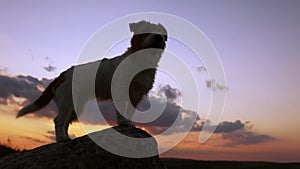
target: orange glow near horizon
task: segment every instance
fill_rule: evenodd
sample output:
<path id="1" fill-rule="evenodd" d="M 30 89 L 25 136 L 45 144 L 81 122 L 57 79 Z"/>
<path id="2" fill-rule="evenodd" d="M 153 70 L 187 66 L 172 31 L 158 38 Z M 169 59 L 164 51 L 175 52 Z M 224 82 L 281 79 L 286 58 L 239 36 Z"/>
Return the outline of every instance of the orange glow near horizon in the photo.
<path id="1" fill-rule="evenodd" d="M 206 143 L 202 144 L 198 143 L 199 132 L 190 132 L 182 141 L 169 151 L 159 155 L 162 157 L 171 157 L 192 159 L 205 160 L 223 160 L 246 161 L 266 161 L 289 162 L 300 161 L 299 158 L 300 154 L 299 139 L 294 139 L 292 140 L 284 138 L 274 141 L 260 144 L 246 145 L 240 145 L 233 147 L 228 147 L 224 146 L 225 140 L 221 138 L 218 134 L 214 134 Z M 47 131 L 54 131 L 53 119 L 39 118 L 35 118 L 31 115 L 26 116 L 16 120 L 14 113 L 20 108 L 14 105 L 0 105 L 0 121 L 1 125 L 0 136 L 0 142 L 3 144 L 7 144 L 7 139 L 11 140 L 11 147 L 21 149 L 29 149 L 55 142 L 47 137 Z M 85 131 L 79 123 L 76 122 L 71 125 L 69 133 L 78 137 L 86 134 L 89 132 L 98 131 L 109 127 L 110 126 L 90 125 L 84 124 Z M 159 147 L 163 147 L 177 135 L 175 134 L 170 136 L 165 136 L 161 137 L 167 141 L 158 142 Z M 145 129 L 141 125 L 140 128 Z"/>
<path id="2" fill-rule="evenodd" d="M 15 119 L 15 114 L 10 112 L 17 112 L 20 108 L 17 106 L 6 106 L 0 105 L 0 111 L 4 113 L 0 113 L 0 121 L 1 125 L 0 136 L 0 143 L 7 144 L 7 140 L 11 140 L 12 147 L 15 147 L 19 149 L 30 149 L 46 144 L 55 142 L 54 141 L 46 137 L 48 131 L 54 131 L 54 125 L 52 119 L 40 118 L 36 118 L 31 115 L 28 115 L 19 119 Z M 70 135 L 74 135 L 77 137 L 87 134 L 85 130 L 81 126 L 79 123 L 75 122 L 70 125 L 69 131 Z M 92 125 L 85 125 L 85 129 L 89 131 L 89 132 L 101 130 L 110 126 Z"/>
<path id="3" fill-rule="evenodd" d="M 178 145 L 169 151 L 161 155 L 161 157 L 170 157 L 191 159 L 206 160 L 219 160 L 242 161 L 261 161 L 284 162 L 292 162 L 299 161 L 300 149 L 298 141 L 292 141 L 288 140 L 284 141 L 279 140 L 277 141 L 258 144 L 246 145 L 242 145 L 231 147 L 227 147 L 222 145 L 223 140 L 220 139 L 217 135 L 213 135 L 206 143 L 202 144 L 198 143 L 199 132 L 190 132 Z"/>

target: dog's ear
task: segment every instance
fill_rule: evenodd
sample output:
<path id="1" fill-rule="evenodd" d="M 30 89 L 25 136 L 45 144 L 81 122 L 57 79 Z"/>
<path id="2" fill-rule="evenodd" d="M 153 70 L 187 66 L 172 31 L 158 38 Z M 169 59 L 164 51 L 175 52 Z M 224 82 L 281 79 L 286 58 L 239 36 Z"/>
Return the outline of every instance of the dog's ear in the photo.
<path id="1" fill-rule="evenodd" d="M 158 23 L 158 26 L 163 34 L 167 36 L 167 30 L 166 29 L 162 24 Z"/>
<path id="2" fill-rule="evenodd" d="M 131 32 L 135 32 L 137 24 L 138 23 L 130 23 L 129 26 Z"/>

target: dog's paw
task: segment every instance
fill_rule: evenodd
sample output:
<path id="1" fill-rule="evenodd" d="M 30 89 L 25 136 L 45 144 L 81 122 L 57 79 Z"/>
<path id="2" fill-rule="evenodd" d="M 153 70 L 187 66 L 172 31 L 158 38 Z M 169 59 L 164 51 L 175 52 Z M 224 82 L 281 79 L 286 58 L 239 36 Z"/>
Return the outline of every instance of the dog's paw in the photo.
<path id="1" fill-rule="evenodd" d="M 63 137 L 65 138 L 60 138 L 56 140 L 58 144 L 59 143 L 63 143 L 71 141 L 72 140 L 68 137 Z"/>
<path id="2" fill-rule="evenodd" d="M 128 121 L 123 121 L 117 124 L 120 126 L 129 127 L 135 127 L 135 126 L 132 122 Z"/>

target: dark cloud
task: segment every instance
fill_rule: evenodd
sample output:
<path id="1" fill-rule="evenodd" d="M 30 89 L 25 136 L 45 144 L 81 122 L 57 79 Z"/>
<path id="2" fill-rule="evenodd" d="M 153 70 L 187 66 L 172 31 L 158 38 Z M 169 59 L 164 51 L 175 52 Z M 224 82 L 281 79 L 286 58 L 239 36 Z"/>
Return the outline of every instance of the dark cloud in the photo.
<path id="1" fill-rule="evenodd" d="M 205 121 L 199 117 L 196 112 L 183 108 L 173 101 L 181 95 L 179 90 L 171 87 L 167 85 L 160 88 L 159 90 L 160 94 L 165 94 L 167 100 L 161 98 L 154 94 L 144 98 L 141 102 L 138 108 L 143 111 L 149 109 L 150 105 L 149 100 L 159 106 L 160 105 L 165 104 L 165 108 L 161 114 L 154 109 L 152 112 L 144 113 L 145 117 L 159 117 L 150 123 L 137 123 L 137 125 L 145 128 L 152 134 L 160 134 L 164 132 L 168 129 L 170 129 L 168 133 L 163 134 L 168 135 L 178 132 L 189 132 L 189 126 L 193 126 L 191 130 L 194 131 L 201 131 L 206 121 L 209 126 L 209 120 Z M 32 102 L 41 95 L 41 88 L 45 88 L 53 80 L 45 79 L 40 80 L 31 76 L 23 76 L 21 75 L 13 77 L 4 75 L 0 75 L 0 104 L 9 104 L 8 100 L 13 96 L 27 99 L 20 105 L 24 106 L 30 102 Z M 220 134 L 222 138 L 227 141 L 226 146 L 256 144 L 264 142 L 277 140 L 271 136 L 257 133 L 252 131 L 253 126 L 248 121 L 244 122 L 237 120 L 235 121 L 223 121 L 217 126 L 210 126 L 212 127 L 216 127 L 215 134 Z M 81 122 L 88 124 L 107 124 L 107 122 L 112 125 L 116 125 L 116 116 L 112 102 L 99 102 L 97 110 L 89 109 L 88 104 L 85 113 L 82 114 Z M 57 110 L 56 106 L 52 103 L 37 113 L 33 114 L 38 117 L 54 118 L 56 114 Z M 55 135 L 53 131 L 48 131 L 45 137 L 51 140 L 55 140 Z M 101 121 L 97 116 L 98 109 L 100 109 L 105 119 Z"/>
<path id="2" fill-rule="evenodd" d="M 19 137 L 24 138 L 32 141 L 38 143 L 42 143 L 42 144 L 46 143 L 46 141 L 34 138 L 26 136 L 21 136 Z"/>
<path id="3" fill-rule="evenodd" d="M 143 111 L 148 110 L 149 106 L 149 99 L 153 99 L 156 105 L 159 106 L 158 104 L 167 104 L 164 106 L 166 106 L 164 110 L 161 114 L 160 116 L 158 114 L 159 112 L 155 111 L 155 107 L 153 111 L 143 115 L 144 118 L 150 118 L 155 117 L 159 116 L 156 120 L 153 121 L 149 123 L 143 124 L 145 123 L 137 123 L 137 125 L 149 127 L 149 130 L 153 130 L 151 128 L 152 126 L 161 127 L 166 127 L 171 126 L 179 115 L 180 115 L 181 107 L 176 105 L 175 103 L 165 102 L 163 102 L 159 99 L 154 97 L 154 96 L 150 96 L 148 97 L 144 97 L 142 101 L 140 103 L 138 107 L 139 110 Z M 98 107 L 94 107 L 89 105 L 89 103 L 88 102 L 86 106 L 84 111 L 81 115 L 80 117 L 80 121 L 89 124 L 105 124 L 109 123 L 111 125 L 115 125 L 116 123 L 116 115 L 113 103 L 108 101 L 106 102 L 98 102 Z M 105 120 L 98 118 L 100 117 L 96 114 L 98 113 L 100 109 L 101 113 L 105 119 Z"/>
<path id="4" fill-rule="evenodd" d="M 228 121 L 224 121 L 220 123 L 219 124 L 214 132 L 215 134 L 219 134 L 224 142 L 226 142 L 221 146 L 232 147 L 242 145 L 258 144 L 260 143 L 272 141 L 277 140 L 277 139 L 271 136 L 265 134 L 261 134 L 257 132 L 252 131 L 253 125 L 248 121 L 244 122 L 244 123 L 239 120 L 237 120 L 233 122 Z M 195 131 L 202 131 L 202 129 L 204 124 L 203 122 L 199 124 L 201 125 L 195 125 L 194 130 Z M 208 126 L 207 130 L 210 130 L 210 127 L 209 128 Z M 211 126 L 211 127 L 215 127 L 216 126 Z M 209 121 L 208 124 L 209 125 Z"/>
<path id="5" fill-rule="evenodd" d="M 7 100 L 13 96 L 23 98 L 26 100 L 20 106 L 24 106 L 36 100 L 40 96 L 42 92 L 49 84 L 53 80 L 46 79 L 44 78 L 40 80 L 31 76 L 23 76 L 21 75 L 13 77 L 2 75 L 0 75 L 0 88 L 5 90 L 0 90 L 0 104 L 7 104 Z M 182 116 L 181 107 L 174 103 L 169 101 L 177 98 L 181 93 L 176 89 L 174 89 L 169 86 L 164 86 L 159 90 L 162 92 L 169 98 L 166 102 L 162 102 L 162 100 L 153 96 L 145 97 L 141 102 L 138 109 L 145 110 L 149 108 L 149 97 L 153 100 L 158 104 L 166 104 L 166 107 L 163 113 L 154 121 L 148 124 L 148 126 L 152 126 L 165 127 L 172 125 L 175 120 L 178 116 Z M 116 118 L 114 108 L 112 102 L 99 102 L 99 108 L 106 120 L 106 121 L 100 121 L 93 115 L 88 115 L 88 113 L 97 112 L 99 110 L 87 110 L 86 116 L 84 113 L 82 122 L 89 124 L 105 124 L 107 120 L 111 124 L 115 124 Z M 57 111 L 57 106 L 52 102 L 43 109 L 33 114 L 39 117 L 54 118 Z M 183 124 L 184 122 L 180 123 Z"/>
<path id="6" fill-rule="evenodd" d="M 20 75 L 15 77 L 12 77 L 0 75 L 0 98 L 5 99 L 6 99 L 10 96 L 13 95 L 16 97 L 22 97 L 28 99 L 29 101 L 33 101 L 41 92 L 38 88 L 37 86 L 42 84 L 39 80 L 30 76 L 24 76 Z"/>
<path id="7" fill-rule="evenodd" d="M 45 79 L 40 80 L 34 77 L 30 76 L 26 76 L 20 75 L 13 77 L 8 76 L 4 75 L 0 75 L 0 104 L 7 104 L 8 100 L 12 100 L 13 95 L 14 97 L 25 98 L 25 101 L 22 103 L 20 103 L 20 106 L 24 106 L 36 100 L 41 94 L 43 89 L 47 87 L 47 86 L 51 80 Z M 45 109 L 43 109 L 35 114 L 35 116 L 53 118 L 57 110 L 56 107 L 52 101 Z"/>
<path id="8" fill-rule="evenodd" d="M 165 95 L 167 99 L 167 100 L 172 101 L 173 101 L 179 97 L 181 96 L 181 93 L 178 89 L 174 88 L 173 89 L 170 85 L 166 85 L 164 86 L 160 86 L 160 88 L 158 92 Z"/>
<path id="9" fill-rule="evenodd" d="M 233 132 L 237 130 L 245 128 L 245 124 L 240 121 L 241 120 L 237 120 L 234 122 L 224 121 L 220 123 L 217 127 L 215 131 L 215 133 L 228 133 Z"/>
<path id="10" fill-rule="evenodd" d="M 175 121 L 178 118 L 179 121 L 172 131 L 177 132 L 187 129 L 187 125 L 194 121 L 197 117 L 197 114 L 194 112 L 186 110 L 182 108 L 172 101 L 180 95 L 179 89 L 174 89 L 169 86 L 163 86 L 157 91 L 161 94 L 166 94 L 169 99 L 165 100 L 161 98 L 154 94 L 154 95 L 145 96 L 138 106 L 139 111 L 147 111 L 150 107 L 150 100 L 155 104 L 152 108 L 150 112 L 142 114 L 144 119 L 150 118 L 157 117 L 154 121 L 147 123 L 136 123 L 136 125 L 144 127 L 152 134 L 158 134 L 164 131 L 170 127 Z M 85 110 L 80 118 L 80 122 L 91 124 L 105 124 L 109 123 L 111 125 L 116 125 L 116 116 L 113 104 L 112 102 L 98 102 L 99 109 L 88 105 L 87 103 Z M 159 107 L 163 106 L 165 105 L 163 112 L 156 111 L 156 106 Z M 105 120 L 101 119 L 96 113 L 100 110 Z"/>
<path id="11" fill-rule="evenodd" d="M 205 122 L 201 120 L 198 120 L 193 129 L 195 131 L 202 131 L 204 124 L 208 125 L 207 130 L 210 131 L 213 129 L 211 128 L 215 128 L 214 133 L 226 133 L 233 132 L 237 130 L 246 128 L 246 123 L 243 123 L 239 120 L 233 121 L 235 122 L 225 121 L 221 122 L 216 126 L 210 125 L 210 121 L 207 121 Z M 247 123 L 248 125 L 248 122 Z"/>
<path id="12" fill-rule="evenodd" d="M 226 143 L 223 146 L 232 147 L 240 145 L 248 145 L 257 144 L 265 142 L 273 141 L 277 140 L 277 139 L 271 136 L 264 134 L 255 133 L 255 132 L 248 130 L 236 130 L 238 131 L 227 133 L 223 133 L 222 135 L 222 139 L 230 141 Z"/>
<path id="13" fill-rule="evenodd" d="M 52 59 L 48 56 L 47 56 L 44 58 L 47 63 L 48 61 L 48 66 L 42 67 L 48 72 L 52 72 L 57 73 L 55 72 L 56 70 L 56 66 L 52 65 L 54 64 L 54 60 L 53 62 Z"/>
<path id="14" fill-rule="evenodd" d="M 204 72 L 202 71 L 207 72 L 207 69 L 203 66 L 199 66 L 198 68 L 197 66 L 197 70 L 200 72 Z"/>
<path id="15" fill-rule="evenodd" d="M 56 68 L 56 67 L 50 64 L 47 65 L 49 66 L 42 67 L 48 72 L 55 72 Z"/>
<path id="16" fill-rule="evenodd" d="M 150 133 L 155 134 L 161 134 L 172 126 L 172 130 L 169 132 L 164 134 L 167 135 L 172 134 L 176 132 L 182 132 L 188 129 L 186 124 L 190 124 L 188 123 L 195 120 L 196 119 L 188 118 L 183 118 L 185 112 L 182 108 L 174 103 L 166 102 L 166 106 L 164 110 L 160 116 L 158 118 L 151 122 L 142 124 L 137 124 L 147 129 Z M 149 112 L 153 115 L 157 112 Z M 173 125 L 175 121 L 176 121 L 176 125 Z"/>
<path id="17" fill-rule="evenodd" d="M 104 101 L 106 102 L 98 102 L 98 107 L 94 107 L 89 105 L 89 103 L 86 104 L 85 107 L 84 111 L 81 113 L 79 118 L 80 122 L 85 123 L 83 124 L 102 125 L 108 124 L 113 125 L 117 124 L 116 123 L 116 115 L 114 107 L 112 102 Z M 104 118 L 105 119 L 100 118 L 99 114 L 99 110 Z"/>
<path id="18" fill-rule="evenodd" d="M 160 134 L 167 130 L 167 129 L 171 129 L 170 132 L 164 134 L 167 135 L 172 134 L 178 132 L 188 132 L 188 128 L 185 127 L 195 124 L 190 131 L 202 131 L 204 124 L 205 124 L 203 120 L 199 118 L 195 112 L 191 111 L 183 110 L 179 111 L 179 108 L 177 109 L 170 111 L 166 111 L 161 115 L 166 117 L 164 118 L 159 117 L 156 121 L 142 125 L 152 134 Z M 220 135 L 225 142 L 222 146 L 231 147 L 240 145 L 244 145 L 257 144 L 277 140 L 273 137 L 265 134 L 262 134 L 252 131 L 253 125 L 248 122 L 244 122 L 237 120 L 233 122 L 227 121 L 220 122 L 218 126 L 216 126 L 214 133 Z M 176 116 L 181 116 L 178 123 L 172 126 L 176 119 Z M 173 104 L 173 106 L 169 106 L 166 107 L 170 107 L 175 108 Z M 197 122 L 195 123 L 195 118 L 197 118 Z M 210 127 L 215 127 L 214 125 Z M 209 123 L 209 121 L 206 122 Z"/>

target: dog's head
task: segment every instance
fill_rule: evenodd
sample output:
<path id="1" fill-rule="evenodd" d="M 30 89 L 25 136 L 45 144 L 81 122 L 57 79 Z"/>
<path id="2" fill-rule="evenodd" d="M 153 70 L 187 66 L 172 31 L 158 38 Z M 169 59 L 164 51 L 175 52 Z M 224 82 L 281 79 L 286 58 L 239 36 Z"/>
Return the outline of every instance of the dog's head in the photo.
<path id="1" fill-rule="evenodd" d="M 134 34 L 131 40 L 131 48 L 132 48 L 134 52 L 144 49 L 153 48 L 161 49 L 164 50 L 166 45 L 167 37 L 167 30 L 160 24 L 155 24 L 146 21 L 142 21 L 135 23 L 129 23 L 130 31 L 134 33 Z"/>

